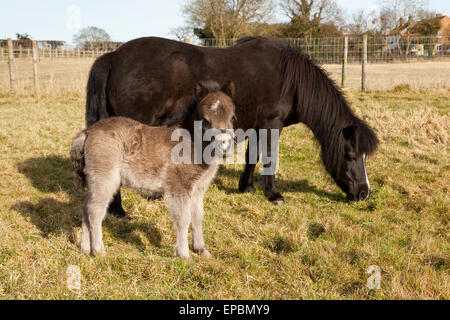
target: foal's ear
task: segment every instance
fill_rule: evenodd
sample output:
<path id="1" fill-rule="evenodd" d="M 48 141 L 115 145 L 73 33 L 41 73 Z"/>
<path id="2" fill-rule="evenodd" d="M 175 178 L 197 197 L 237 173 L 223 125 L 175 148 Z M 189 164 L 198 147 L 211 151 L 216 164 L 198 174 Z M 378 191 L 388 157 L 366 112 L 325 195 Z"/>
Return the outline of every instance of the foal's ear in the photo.
<path id="1" fill-rule="evenodd" d="M 195 90 L 195 96 L 197 100 L 197 101 L 201 101 L 208 93 L 208 90 L 201 82 L 197 84 Z"/>
<path id="2" fill-rule="evenodd" d="M 227 81 L 229 82 L 225 83 L 221 89 L 221 91 L 222 91 L 226 94 L 232 98 L 234 98 L 235 92 L 235 83 L 232 81 Z"/>
<path id="3" fill-rule="evenodd" d="M 356 140 L 357 126 L 353 125 L 351 125 L 345 128 L 344 128 L 342 132 L 345 139 L 346 140 L 350 142 L 354 145 L 356 142 Z"/>

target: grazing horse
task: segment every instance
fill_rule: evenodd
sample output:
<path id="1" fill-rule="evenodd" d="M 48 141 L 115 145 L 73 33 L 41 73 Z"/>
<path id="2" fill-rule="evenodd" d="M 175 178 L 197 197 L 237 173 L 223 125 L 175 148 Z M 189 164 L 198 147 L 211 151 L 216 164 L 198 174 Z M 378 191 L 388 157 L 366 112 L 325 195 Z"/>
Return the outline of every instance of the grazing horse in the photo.
<path id="1" fill-rule="evenodd" d="M 114 117 L 103 119 L 77 135 L 72 142 L 71 159 L 79 182 L 88 186 L 89 191 L 84 203 L 83 210 L 81 249 L 83 253 L 104 255 L 105 251 L 102 239 L 102 222 L 109 204 L 122 184 L 134 189 L 145 195 L 163 195 L 173 218 L 177 236 L 174 256 L 189 257 L 188 236 L 189 224 L 192 228 L 192 245 L 194 250 L 205 256 L 210 256 L 204 241 L 202 228 L 203 212 L 203 197 L 218 168 L 217 157 L 225 152 L 232 143 L 233 136 L 229 131 L 232 127 L 232 121 L 235 109 L 232 99 L 234 86 L 231 82 L 221 90 L 217 83 L 209 81 L 200 83 L 196 89 L 196 99 L 172 119 L 168 119 L 169 126 L 151 127 L 131 119 L 122 117 Z M 195 138 L 202 130 L 213 135 L 217 152 L 210 163 L 204 160 L 197 163 L 191 163 L 195 153 Z M 183 138 L 189 147 L 183 156 L 189 161 L 176 163 L 173 158 L 175 147 L 180 144 L 174 141 L 174 135 L 178 137 L 184 132 Z M 207 147 L 206 143 L 200 143 L 201 152 Z M 201 127 L 194 126 L 195 121 L 201 121 Z"/>
<path id="2" fill-rule="evenodd" d="M 271 157 L 271 145 L 270 129 L 278 129 L 301 122 L 310 128 L 321 146 L 322 158 L 325 167 L 337 184 L 346 193 L 348 200 L 366 200 L 370 194 L 370 187 L 366 172 L 365 159 L 377 149 L 378 140 L 373 130 L 353 113 L 341 91 L 323 69 L 305 55 L 277 40 L 258 37 L 243 38 L 230 48 L 205 48 L 161 38 L 150 37 L 136 39 L 124 44 L 115 51 L 99 57 L 91 68 L 87 89 L 86 122 L 88 127 L 101 119 L 118 115 L 132 118 L 145 124 L 158 125 L 192 98 L 193 84 L 202 79 L 210 79 L 221 82 L 231 78 L 236 86 L 235 102 L 236 112 L 235 129 L 268 129 L 267 157 Z M 283 197 L 276 188 L 274 174 L 261 176 L 264 193 L 268 199 L 276 204 L 284 203 Z M 248 160 L 252 151 L 247 148 L 246 165 L 239 182 L 239 191 L 254 191 L 253 179 L 255 164 Z M 118 216 L 125 214 L 121 205 L 120 193 L 117 193 L 108 210 Z M 264 167 L 273 165 L 267 162 Z"/>

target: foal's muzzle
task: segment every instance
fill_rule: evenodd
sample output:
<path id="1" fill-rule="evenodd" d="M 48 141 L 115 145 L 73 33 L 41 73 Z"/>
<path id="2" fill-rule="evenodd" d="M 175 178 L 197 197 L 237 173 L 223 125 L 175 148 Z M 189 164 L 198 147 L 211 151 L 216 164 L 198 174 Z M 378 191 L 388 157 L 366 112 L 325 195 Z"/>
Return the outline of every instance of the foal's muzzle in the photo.
<path id="1" fill-rule="evenodd" d="M 216 141 L 220 150 L 224 153 L 225 153 L 229 150 L 232 145 L 234 141 L 235 136 L 233 130 L 223 129 L 221 129 L 219 134 L 216 135 L 215 138 Z"/>

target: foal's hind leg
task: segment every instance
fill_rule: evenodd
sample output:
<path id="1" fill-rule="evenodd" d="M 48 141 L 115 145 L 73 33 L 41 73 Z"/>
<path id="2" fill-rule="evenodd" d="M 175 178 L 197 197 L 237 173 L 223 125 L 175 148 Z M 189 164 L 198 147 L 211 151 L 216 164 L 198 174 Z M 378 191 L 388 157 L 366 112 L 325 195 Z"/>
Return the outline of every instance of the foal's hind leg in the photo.
<path id="1" fill-rule="evenodd" d="M 192 219 L 191 217 L 192 239 L 192 246 L 194 251 L 199 253 L 203 256 L 210 257 L 211 255 L 208 250 L 204 240 L 202 224 L 204 215 L 203 204 L 204 193 L 199 192 L 193 196 L 191 206 L 191 210 Z"/>
<path id="2" fill-rule="evenodd" d="M 91 252 L 90 230 L 89 219 L 89 215 L 87 209 L 87 205 L 86 207 L 89 198 L 89 194 L 85 200 L 83 206 L 82 227 L 81 248 L 82 253 L 86 254 L 90 254 Z"/>
<path id="3" fill-rule="evenodd" d="M 189 258 L 188 233 L 188 229 L 190 224 L 191 218 L 191 201 L 189 197 L 185 196 L 180 196 L 176 195 L 166 194 L 165 197 L 167 205 L 171 214 L 176 232 L 176 240 L 174 256 L 177 257 Z"/>
<path id="4" fill-rule="evenodd" d="M 105 255 L 106 253 L 102 238 L 102 222 L 106 214 L 107 208 L 115 193 L 120 186 L 120 174 L 117 172 L 102 176 L 94 176 L 94 178 L 89 180 L 89 194 L 85 202 L 84 207 L 85 214 L 84 217 L 88 223 L 83 224 L 83 232 L 88 227 L 90 238 L 90 252 L 95 255 Z M 82 236 L 82 250 L 86 252 L 86 247 L 83 248 L 83 245 L 86 245 L 87 238 Z"/>

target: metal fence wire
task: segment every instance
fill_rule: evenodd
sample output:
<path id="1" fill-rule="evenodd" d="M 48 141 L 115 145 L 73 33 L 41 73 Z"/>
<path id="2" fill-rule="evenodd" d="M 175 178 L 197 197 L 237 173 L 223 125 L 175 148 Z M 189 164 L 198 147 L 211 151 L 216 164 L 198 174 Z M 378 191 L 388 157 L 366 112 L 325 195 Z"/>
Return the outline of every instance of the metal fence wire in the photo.
<path id="1" fill-rule="evenodd" d="M 435 37 L 391 36 L 369 36 L 367 46 L 367 55 L 369 63 L 375 63 L 403 61 L 414 61 L 450 58 L 450 37 Z M 338 64 L 342 63 L 345 37 L 319 38 L 286 38 L 280 40 L 289 45 L 302 51 L 319 64 Z M 361 63 L 363 47 L 363 36 L 349 36 L 348 39 L 347 59 L 348 63 Z M 235 44 L 238 39 L 204 39 L 201 44 L 206 47 L 227 47 Z"/>
<path id="2" fill-rule="evenodd" d="M 439 37 L 425 37 L 397 36 L 368 36 L 367 55 L 368 63 L 396 62 L 441 59 L 450 57 L 450 37 L 443 36 Z M 344 37 L 313 38 L 306 37 L 304 38 L 286 38 L 280 40 L 289 45 L 302 51 L 319 64 L 342 64 L 344 44 Z M 123 43 L 115 42 L 109 42 L 90 44 L 78 48 L 66 46 L 62 41 L 36 41 L 40 58 L 67 58 L 71 57 L 86 58 L 94 58 L 118 48 Z M 363 47 L 363 36 L 348 36 L 347 63 L 361 63 Z M 13 58 L 32 57 L 31 40 L 13 40 Z M 204 39 L 200 41 L 201 46 L 220 48 L 232 46 L 236 43 L 238 39 Z M 0 60 L 7 60 L 8 56 L 7 41 L 0 40 Z"/>

